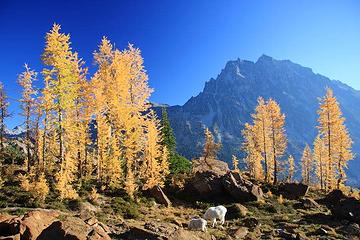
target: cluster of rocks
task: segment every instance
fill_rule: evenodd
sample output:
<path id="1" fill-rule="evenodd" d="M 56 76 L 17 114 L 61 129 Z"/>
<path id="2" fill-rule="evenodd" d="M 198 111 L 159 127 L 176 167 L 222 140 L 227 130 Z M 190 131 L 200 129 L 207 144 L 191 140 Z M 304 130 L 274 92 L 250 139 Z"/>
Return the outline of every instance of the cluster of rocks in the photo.
<path id="1" fill-rule="evenodd" d="M 29 212 L 22 216 L 15 216 L 3 214 L 0 214 L 0 239 L 15 240 L 19 239 L 24 240 L 48 240 L 50 239 L 55 240 L 60 239 L 89 240 L 98 240 L 102 239 L 104 240 L 111 239 L 109 235 L 111 231 L 109 227 L 92 217 L 84 220 L 78 217 L 62 215 L 59 211 L 42 209 L 38 209 Z"/>
<path id="2" fill-rule="evenodd" d="M 324 198 L 315 200 L 307 196 L 309 187 L 299 183 L 282 183 L 276 186 L 259 185 L 254 181 L 238 172 L 230 171 L 226 163 L 213 161 L 211 165 L 198 165 L 197 169 L 187 181 L 180 193 L 188 200 L 213 202 L 224 202 L 228 210 L 226 217 L 227 223 L 225 227 L 220 226 L 214 230 L 235 239 L 258 239 L 262 236 L 267 236 L 282 239 L 307 240 L 309 236 L 322 236 L 327 239 L 336 239 L 338 235 L 360 238 L 360 201 L 354 198 L 346 196 L 342 191 L 336 190 L 330 193 Z M 191 231 L 186 227 L 189 215 L 176 215 L 171 221 L 161 220 L 156 217 L 150 219 L 122 221 L 108 226 L 98 221 L 91 213 L 98 212 L 93 205 L 84 203 L 81 211 L 74 215 L 53 210 L 35 209 L 21 216 L 16 216 L 0 214 L 0 240 L 29 239 L 43 240 L 48 239 L 66 239 L 83 240 L 111 239 L 111 236 L 121 239 L 133 240 L 138 239 L 172 240 L 179 239 L 215 239 L 214 233 L 195 231 Z M 173 204 L 165 193 L 168 189 L 164 190 L 158 186 L 145 192 L 158 203 L 168 207 Z M 271 190 L 273 194 L 284 197 L 292 205 L 282 204 L 277 204 L 277 200 L 269 194 L 264 194 L 262 188 L 266 191 Z M 295 220 L 289 221 L 287 206 L 292 212 L 301 215 Z M 273 213 L 278 217 L 264 221 L 262 213 L 269 217 Z M 301 227 L 308 226 L 316 224 L 317 228 L 307 228 L 306 235 Z M 155 204 L 152 208 L 156 211 L 162 211 L 162 206 Z M 261 201 L 257 203 L 246 203 L 253 201 Z"/>
<path id="3" fill-rule="evenodd" d="M 347 220 L 354 223 L 360 224 L 360 201 L 353 197 L 349 197 L 345 195 L 342 191 L 338 190 L 335 190 L 330 193 L 324 198 L 319 201 L 322 204 L 326 205 L 331 211 L 331 212 L 336 218 L 341 219 Z"/>
<path id="4" fill-rule="evenodd" d="M 231 171 L 228 167 L 227 163 L 212 159 L 209 165 L 205 164 L 197 164 L 200 166 L 194 172 L 191 178 L 187 179 L 184 189 L 179 194 L 179 196 L 187 200 L 196 201 L 206 201 L 210 199 L 214 202 L 221 202 L 225 203 L 236 202 L 242 203 L 254 201 L 259 201 L 263 199 L 264 195 L 261 187 L 254 182 L 249 180 L 241 175 L 240 173 Z M 308 190 L 308 186 L 300 183 L 281 183 L 276 191 L 276 195 L 281 195 L 285 198 L 290 199 L 299 199 L 307 194 Z"/>
<path id="5" fill-rule="evenodd" d="M 194 169 L 192 176 L 187 180 L 183 189 L 178 194 L 179 197 L 192 201 L 206 201 L 210 199 L 215 202 L 246 202 L 259 200 L 263 198 L 263 193 L 260 187 L 253 183 L 242 178 L 240 174 L 232 172 L 229 170 L 227 163 L 213 159 L 209 160 L 209 164 L 201 163 L 201 160 L 194 160 L 199 162 Z"/>

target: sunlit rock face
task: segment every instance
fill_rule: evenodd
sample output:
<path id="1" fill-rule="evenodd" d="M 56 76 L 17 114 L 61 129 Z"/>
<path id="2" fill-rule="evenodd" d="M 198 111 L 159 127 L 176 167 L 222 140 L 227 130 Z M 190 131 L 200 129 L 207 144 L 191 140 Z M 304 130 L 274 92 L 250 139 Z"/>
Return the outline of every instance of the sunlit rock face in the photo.
<path id="1" fill-rule="evenodd" d="M 332 88 L 340 104 L 345 117 L 348 128 L 354 141 L 354 152 L 360 157 L 360 92 L 338 81 L 334 81 L 324 76 L 315 73 L 310 69 L 286 60 L 276 60 L 268 56 L 263 55 L 255 62 L 238 59 L 227 63 L 216 79 L 210 79 L 205 85 L 203 91 L 196 96 L 191 98 L 182 106 L 172 106 L 168 109 L 170 118 L 177 140 L 179 152 L 189 158 L 197 157 L 201 154 L 204 137 L 204 128 L 209 127 L 214 134 L 217 140 L 222 142 L 223 146 L 218 158 L 230 162 L 232 153 L 240 156 L 241 132 L 245 123 L 250 121 L 259 96 L 276 99 L 286 116 L 286 129 L 289 140 L 289 147 L 288 152 L 294 155 L 298 162 L 305 143 L 312 144 L 317 132 L 317 120 L 318 98 L 324 95 L 326 87 Z M 354 160 L 350 162 L 349 177 L 353 184 L 360 182 L 355 173 L 360 170 L 360 161 Z"/>

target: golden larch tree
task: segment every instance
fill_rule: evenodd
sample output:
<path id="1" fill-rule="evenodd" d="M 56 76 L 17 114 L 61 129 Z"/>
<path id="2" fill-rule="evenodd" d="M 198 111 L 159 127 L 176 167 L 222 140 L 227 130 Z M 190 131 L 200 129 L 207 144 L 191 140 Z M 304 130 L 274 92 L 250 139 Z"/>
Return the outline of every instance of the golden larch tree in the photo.
<path id="1" fill-rule="evenodd" d="M 268 111 L 267 104 L 263 98 L 259 96 L 258 103 L 255 109 L 255 113 L 252 114 L 253 124 L 253 129 L 256 141 L 264 163 L 264 173 L 265 181 L 268 182 L 272 180 L 274 171 L 273 166 L 271 162 L 272 158 L 271 156 L 272 154 L 271 141 L 269 132 L 270 124 L 269 112 Z"/>
<path id="2" fill-rule="evenodd" d="M 111 150 L 111 142 L 116 142 L 111 138 L 113 138 L 110 114 L 110 93 L 110 89 L 114 81 L 111 75 L 112 69 L 112 65 L 114 54 L 112 44 L 105 38 L 103 38 L 99 47 L 99 50 L 94 53 L 95 62 L 98 66 L 98 70 L 94 75 L 91 82 L 91 88 L 93 92 L 94 98 L 92 105 L 94 107 L 94 111 L 96 127 L 96 153 L 97 151 L 96 160 L 97 181 L 103 181 L 106 179 L 106 168 L 112 168 L 113 166 L 110 162 L 112 158 L 110 148 Z M 116 164 L 120 166 L 120 163 Z"/>
<path id="3" fill-rule="evenodd" d="M 160 159 L 160 166 L 162 170 L 162 177 L 165 182 L 166 177 L 170 174 L 170 153 L 167 147 L 163 145 L 162 148 L 162 155 Z"/>
<path id="4" fill-rule="evenodd" d="M 145 156 L 144 157 L 144 161 L 142 165 L 142 177 L 144 182 L 143 189 L 151 189 L 157 185 L 164 186 L 164 180 L 165 180 L 163 172 L 167 170 L 162 168 L 162 155 L 163 153 L 161 144 L 162 140 L 161 131 L 160 121 L 153 110 L 150 110 L 146 123 L 146 129 L 145 127 L 146 135 L 146 143 L 144 151 Z"/>
<path id="5" fill-rule="evenodd" d="M 288 158 L 288 171 L 287 182 L 293 182 L 293 179 L 295 171 L 295 161 L 293 156 L 291 155 L 289 155 Z"/>
<path id="6" fill-rule="evenodd" d="M 5 138 L 4 140 L 5 132 L 5 119 L 10 116 L 8 109 L 9 104 L 7 95 L 6 95 L 3 84 L 0 81 L 0 153 L 1 155 L 4 154 L 4 146 Z"/>
<path id="7" fill-rule="evenodd" d="M 313 169 L 313 161 L 311 149 L 307 143 L 304 149 L 301 160 L 302 166 L 302 182 L 305 184 L 310 185 L 311 183 L 311 176 Z"/>
<path id="8" fill-rule="evenodd" d="M 325 190 L 329 191 L 332 189 L 339 188 L 340 186 L 346 178 L 346 174 L 344 169 L 347 165 L 347 161 L 352 159 L 351 146 L 352 142 L 344 123 L 345 119 L 342 115 L 339 103 L 334 95 L 332 90 L 329 87 L 326 91 L 326 95 L 320 99 L 320 106 L 318 112 L 319 117 L 318 120 L 319 125 L 318 126 L 319 133 L 324 143 L 325 156 L 324 160 L 326 164 L 326 177 Z"/>
<path id="9" fill-rule="evenodd" d="M 346 169 L 347 167 L 347 163 L 348 161 L 353 159 L 354 155 L 351 150 L 352 146 L 352 139 L 351 139 L 348 131 L 345 125 L 341 125 L 338 137 L 338 147 L 337 164 L 336 162 L 337 168 L 337 189 L 339 189 L 343 186 L 346 179 L 345 167 Z"/>
<path id="10" fill-rule="evenodd" d="M 92 81 L 94 87 L 96 118 L 97 124 L 98 174 L 103 176 L 102 171 L 103 167 L 111 165 L 111 162 L 117 166 L 124 166 L 124 187 L 130 197 L 134 197 L 134 192 L 139 187 L 138 184 L 140 177 L 140 166 L 141 160 L 139 157 L 143 151 L 145 143 L 144 133 L 144 127 L 145 119 L 143 113 L 147 111 L 149 107 L 148 99 L 152 91 L 148 85 L 148 78 L 144 68 L 140 50 L 129 44 L 128 49 L 121 51 L 113 48 L 112 44 L 104 37 L 98 51 L 94 56 L 95 60 L 99 67 Z M 114 157 L 106 154 L 118 153 L 119 156 Z M 122 158 L 126 163 L 121 163 Z"/>
<path id="11" fill-rule="evenodd" d="M 239 166 L 239 161 L 237 157 L 234 155 L 232 155 L 232 161 L 233 169 L 235 172 L 239 172 L 239 167 L 238 164 Z"/>
<path id="12" fill-rule="evenodd" d="M 77 53 L 72 52 L 70 45 L 70 36 L 60 32 L 60 25 L 54 24 L 52 29 L 47 33 L 45 38 L 46 42 L 42 59 L 45 66 L 43 73 L 48 93 L 51 95 L 52 107 L 49 116 L 51 121 L 52 129 L 56 131 L 50 134 L 55 138 L 58 163 L 59 169 L 56 175 L 57 183 L 57 188 L 60 193 L 60 199 L 76 197 L 72 185 L 76 179 L 77 166 L 78 142 L 77 128 L 79 119 L 76 115 L 76 110 L 78 103 L 80 89 L 85 70 L 81 67 L 83 63 L 78 57 Z"/>
<path id="13" fill-rule="evenodd" d="M 270 144 L 272 149 L 271 156 L 272 158 L 271 163 L 273 171 L 273 183 L 276 184 L 278 180 L 279 168 L 281 164 L 280 159 L 286 151 L 287 143 L 287 139 L 284 126 L 285 124 L 285 115 L 281 112 L 280 107 L 277 102 L 272 99 L 270 99 L 267 104 L 267 108 L 269 120 L 269 130 L 270 136 L 269 136 L 271 144 Z"/>
<path id="14" fill-rule="evenodd" d="M 43 124 L 39 123 L 40 126 L 37 135 L 38 135 L 37 140 L 38 150 L 37 154 L 38 156 L 39 166 L 42 171 L 46 169 L 51 173 L 51 168 L 53 164 L 54 150 L 55 143 L 52 140 L 54 139 L 50 136 L 55 135 L 53 120 L 54 116 L 50 113 L 53 109 L 53 97 L 51 93 L 48 80 L 45 80 L 45 86 L 42 90 L 42 95 L 37 99 L 39 100 L 36 106 L 36 111 L 39 116 L 39 121 L 41 121 L 40 119 L 42 116 L 42 123 Z"/>
<path id="15" fill-rule="evenodd" d="M 254 126 L 248 123 L 246 123 L 243 130 L 242 131 L 242 135 L 244 139 L 241 149 L 246 153 L 245 159 L 244 159 L 248 169 L 250 175 L 256 179 L 261 180 L 263 179 L 263 174 L 262 160 L 263 160 L 262 156 L 258 142 L 255 135 Z"/>
<path id="16" fill-rule="evenodd" d="M 25 71 L 20 74 L 18 78 L 18 83 L 22 88 L 22 98 L 20 99 L 20 103 L 22 111 L 21 115 L 25 118 L 25 137 L 26 153 L 26 157 L 25 164 L 26 162 L 27 171 L 30 172 L 30 167 L 34 165 L 34 160 L 31 155 L 31 150 L 32 152 L 31 145 L 32 145 L 31 132 L 35 129 L 32 129 L 33 125 L 33 120 L 32 118 L 34 114 L 35 109 L 35 95 L 37 92 L 33 86 L 33 82 L 36 80 L 37 74 L 35 71 L 31 70 L 27 64 L 25 64 Z"/>
<path id="17" fill-rule="evenodd" d="M 213 136 L 211 132 L 208 128 L 205 128 L 205 140 L 203 150 L 203 159 L 205 163 L 209 165 L 208 160 L 212 160 L 217 158 L 217 154 L 221 147 L 221 143 L 216 143 Z"/>
<path id="18" fill-rule="evenodd" d="M 51 30 L 46 34 L 45 41 L 46 39 L 45 48 L 42 57 L 43 63 L 47 66 L 43 70 L 43 76 L 48 85 L 48 89 L 52 97 L 54 114 L 57 118 L 54 123 L 56 126 L 58 142 L 58 158 L 61 164 L 64 158 L 64 116 L 65 112 L 72 107 L 73 103 L 72 99 L 73 97 L 72 91 L 73 73 L 73 54 L 70 45 L 70 36 L 60 32 L 61 27 L 57 24 L 54 24 Z"/>
<path id="19" fill-rule="evenodd" d="M 321 190 L 325 189 L 325 187 L 327 172 L 326 155 L 327 157 L 325 150 L 324 141 L 318 134 L 314 141 L 313 146 L 314 146 L 313 153 L 313 158 L 315 166 L 315 174 L 317 178 L 317 182 Z"/>

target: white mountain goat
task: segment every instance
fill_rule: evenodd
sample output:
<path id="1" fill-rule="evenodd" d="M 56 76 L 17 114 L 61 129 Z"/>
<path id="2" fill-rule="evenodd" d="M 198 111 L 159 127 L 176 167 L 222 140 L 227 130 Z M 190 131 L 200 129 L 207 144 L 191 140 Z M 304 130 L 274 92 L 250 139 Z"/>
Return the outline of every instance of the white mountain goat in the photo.
<path id="1" fill-rule="evenodd" d="M 206 224 L 207 226 L 207 221 L 205 219 L 201 218 L 194 218 L 192 219 L 191 219 L 188 225 L 188 228 L 191 230 L 200 230 L 204 232 L 208 231 L 207 230 Z"/>
<path id="2" fill-rule="evenodd" d="M 221 225 L 224 224 L 225 220 L 225 217 L 227 210 L 224 206 L 220 205 L 215 207 L 210 207 L 205 213 L 203 217 L 204 217 L 205 220 L 208 220 L 212 222 L 212 227 L 214 227 L 216 223 L 216 219 L 219 219 Z"/>

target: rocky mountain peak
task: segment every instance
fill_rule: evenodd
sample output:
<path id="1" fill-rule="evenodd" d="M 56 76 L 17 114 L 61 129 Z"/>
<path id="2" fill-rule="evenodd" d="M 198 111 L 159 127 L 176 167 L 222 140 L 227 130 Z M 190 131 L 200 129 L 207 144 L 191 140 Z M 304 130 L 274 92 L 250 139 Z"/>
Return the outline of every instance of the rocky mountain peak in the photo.
<path id="1" fill-rule="evenodd" d="M 267 55 L 263 54 L 264 55 L 261 55 L 258 59 L 256 63 L 258 64 L 267 63 L 271 63 L 275 61 L 277 60 L 275 60 L 271 57 Z"/>
<path id="2" fill-rule="evenodd" d="M 206 82 L 204 90 L 196 96 L 191 98 L 184 106 L 169 107 L 169 115 L 178 143 L 178 151 L 189 158 L 200 157 L 204 140 L 203 133 L 205 127 L 209 127 L 219 141 L 222 140 L 223 148 L 219 155 L 220 159 L 230 162 L 232 153 L 241 157 L 240 147 L 242 140 L 241 131 L 245 123 L 250 121 L 259 96 L 276 99 L 286 116 L 286 129 L 289 140 L 288 154 L 293 154 L 299 162 L 305 143 L 312 143 L 316 135 L 318 98 L 324 95 L 326 87 L 331 87 L 340 102 L 349 130 L 354 142 L 360 142 L 360 109 L 352 106 L 360 104 L 360 92 L 340 82 L 331 80 L 319 74 L 315 74 L 311 69 L 292 62 L 288 60 L 278 60 L 263 54 L 255 63 L 250 61 L 238 59 L 227 62 L 224 68 L 217 77 Z M 355 160 L 349 163 L 351 171 L 360 171 L 360 164 Z M 354 144 L 354 152 L 360 157 L 360 145 Z M 357 178 L 355 174 L 348 173 L 352 181 Z"/>

